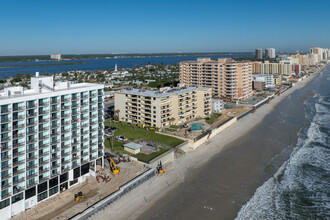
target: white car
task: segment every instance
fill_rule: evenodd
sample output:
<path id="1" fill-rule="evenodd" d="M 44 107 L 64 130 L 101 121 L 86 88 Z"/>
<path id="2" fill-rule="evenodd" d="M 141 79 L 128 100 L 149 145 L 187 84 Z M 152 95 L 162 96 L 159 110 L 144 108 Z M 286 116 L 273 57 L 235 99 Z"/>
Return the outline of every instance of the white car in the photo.
<path id="1" fill-rule="evenodd" d="M 127 141 L 127 138 L 123 136 L 116 136 L 115 138 L 116 140 L 124 142 Z"/>

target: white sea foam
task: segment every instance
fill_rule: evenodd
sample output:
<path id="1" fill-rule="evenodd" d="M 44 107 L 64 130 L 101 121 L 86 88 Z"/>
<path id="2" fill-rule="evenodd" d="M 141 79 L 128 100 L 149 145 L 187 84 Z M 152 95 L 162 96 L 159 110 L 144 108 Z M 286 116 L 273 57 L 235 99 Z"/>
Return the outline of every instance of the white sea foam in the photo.
<path id="1" fill-rule="evenodd" d="M 317 219 L 330 215 L 330 201 L 328 195 L 330 188 L 330 184 L 326 176 L 330 176 L 330 143 L 329 139 L 330 133 L 323 133 L 328 131 L 330 119 L 330 112 L 323 102 L 315 104 L 316 113 L 306 133 L 305 140 L 299 139 L 296 147 L 289 160 L 282 165 L 275 175 L 258 188 L 253 197 L 241 208 L 236 219 L 306 219 L 314 218 Z M 317 96 L 314 96 L 314 100 L 319 100 Z"/>

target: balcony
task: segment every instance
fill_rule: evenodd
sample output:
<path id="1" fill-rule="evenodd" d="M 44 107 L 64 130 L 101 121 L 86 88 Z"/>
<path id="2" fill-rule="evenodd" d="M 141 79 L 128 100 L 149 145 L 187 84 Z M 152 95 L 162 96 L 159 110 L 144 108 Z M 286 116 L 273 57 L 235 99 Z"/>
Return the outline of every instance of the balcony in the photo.
<path id="1" fill-rule="evenodd" d="M 57 120 L 60 118 L 57 116 L 54 116 L 50 117 L 51 122 L 52 121 Z"/>
<path id="2" fill-rule="evenodd" d="M 17 124 L 13 126 L 13 130 L 16 130 L 24 128 L 24 124 L 20 124 L 20 125 Z"/>
<path id="3" fill-rule="evenodd" d="M 49 126 L 47 126 L 39 128 L 39 132 L 48 131 L 49 130 Z"/>
<path id="4" fill-rule="evenodd" d="M 47 143 L 39 145 L 39 149 L 46 148 L 44 147 L 49 147 L 49 143 Z"/>
<path id="5" fill-rule="evenodd" d="M 19 151 L 21 152 L 17 152 L 13 153 L 13 157 L 16 157 L 26 154 L 25 151 Z"/>
<path id="6" fill-rule="evenodd" d="M 12 137 L 9 136 L 1 138 L 1 142 L 5 142 L 10 140 L 11 138 Z"/>
<path id="7" fill-rule="evenodd" d="M 44 115 L 49 113 L 49 111 L 47 110 L 43 110 L 45 111 L 39 111 L 39 115 Z"/>
<path id="8" fill-rule="evenodd" d="M 43 152 L 39 152 L 39 157 L 44 156 L 49 154 L 49 151 L 41 151 Z"/>
<path id="9" fill-rule="evenodd" d="M 64 136 L 66 137 L 61 137 L 61 141 L 63 142 L 64 141 L 70 140 L 72 138 L 69 136 Z"/>
<path id="10" fill-rule="evenodd" d="M 52 134 L 51 132 L 50 137 L 55 137 L 59 135 L 59 133 L 55 132 L 53 133 Z"/>
<path id="11" fill-rule="evenodd" d="M 26 151 L 27 154 L 33 152 L 37 150 L 37 148 L 35 147 L 31 147 L 33 148 L 28 148 Z"/>
<path id="12" fill-rule="evenodd" d="M 23 177 L 19 179 L 15 179 L 13 182 L 14 185 L 18 184 L 24 181 L 25 181 L 25 177 Z"/>
<path id="13" fill-rule="evenodd" d="M 77 126 L 73 127 L 72 126 L 71 130 L 74 131 L 78 130 L 80 128 Z"/>
<path id="14" fill-rule="evenodd" d="M 89 141 L 88 140 L 88 138 L 84 138 L 80 141 L 85 142 Z"/>
<path id="15" fill-rule="evenodd" d="M 88 109 L 86 107 L 85 109 L 81 109 L 81 111 L 79 112 L 83 113 L 87 113 L 88 111 Z"/>
<path id="16" fill-rule="evenodd" d="M 56 99 L 51 99 L 50 105 L 51 104 L 57 104 L 58 102 L 58 100 Z"/>
<path id="17" fill-rule="evenodd" d="M 67 113 L 68 114 L 61 114 L 61 118 L 67 118 L 71 116 Z"/>
<path id="18" fill-rule="evenodd" d="M 35 112 L 33 113 L 28 113 L 26 114 L 26 118 L 29 118 L 34 117 L 38 114 Z"/>
<path id="19" fill-rule="evenodd" d="M 55 128 L 59 127 L 59 124 L 57 123 L 53 124 L 52 122 L 51 127 L 52 129 Z"/>
<path id="20" fill-rule="evenodd" d="M 39 103 L 39 107 L 46 106 L 50 105 L 49 104 L 49 102 L 42 101 L 40 102 Z"/>
<path id="21" fill-rule="evenodd" d="M 70 114 L 73 116 L 75 116 L 79 114 L 79 112 L 78 111 L 74 111 Z"/>
<path id="22" fill-rule="evenodd" d="M 16 166 L 21 165 L 25 163 L 25 160 L 18 160 L 14 162 L 13 161 L 13 166 Z"/>
<path id="23" fill-rule="evenodd" d="M 70 129 L 65 129 L 61 130 L 62 135 L 63 134 L 66 133 L 70 131 Z"/>
<path id="24" fill-rule="evenodd" d="M 39 174 L 43 174 L 49 171 L 49 170 L 48 166 L 47 168 L 41 169 L 39 169 Z"/>
<path id="25" fill-rule="evenodd" d="M 69 98 L 61 98 L 61 102 L 68 102 L 69 100 Z"/>
<path id="26" fill-rule="evenodd" d="M 3 181 L 7 179 L 11 178 L 11 173 L 8 173 L 8 174 L 1 176 L 1 181 Z"/>
<path id="27" fill-rule="evenodd" d="M 49 176 L 44 176 L 46 177 L 39 178 L 39 183 L 41 183 L 49 179 Z M 39 173 L 40 173 L 40 172 L 39 171 Z"/>
<path id="28" fill-rule="evenodd" d="M 72 165 L 72 169 L 73 169 L 80 166 L 81 165 L 77 163 Z"/>
<path id="29" fill-rule="evenodd" d="M 26 125 L 27 127 L 31 126 L 35 126 L 36 125 L 36 121 L 28 121 Z"/>
<path id="30" fill-rule="evenodd" d="M 74 138 L 78 138 L 76 137 L 80 136 L 77 132 L 76 134 L 72 134 L 71 137 Z"/>
<path id="31" fill-rule="evenodd" d="M 51 112 L 53 112 L 51 113 L 59 111 L 59 108 L 51 108 Z"/>
<path id="32" fill-rule="evenodd" d="M 51 140 L 51 143 L 52 145 L 57 144 L 60 142 L 59 139 L 55 139 L 57 140 Z"/>
<path id="33" fill-rule="evenodd" d="M 56 171 L 56 173 L 51 173 L 51 178 L 58 176 L 59 175 Z"/>
<path id="34" fill-rule="evenodd" d="M 13 176 L 16 176 L 20 174 L 25 173 L 25 169 L 23 167 L 22 169 L 14 171 L 13 174 Z"/>
<path id="35" fill-rule="evenodd" d="M 39 160 L 39 166 L 41 166 L 49 163 L 49 159 L 45 160 Z"/>
<path id="36" fill-rule="evenodd" d="M 52 163 L 51 168 L 51 169 L 55 169 L 59 167 L 61 165 L 59 163 L 55 164 L 53 165 Z"/>
<path id="37" fill-rule="evenodd" d="M 43 118 L 45 119 L 41 119 L 40 118 L 39 123 L 41 123 L 49 122 L 49 119 L 47 118 Z"/>
<path id="38" fill-rule="evenodd" d="M 97 159 L 97 155 L 90 155 L 90 160 L 92 160 Z"/>
<path id="39" fill-rule="evenodd" d="M 20 111 L 24 110 L 24 106 L 21 106 L 17 107 L 19 106 L 14 106 L 13 109 L 14 112 L 19 111 Z"/>
<path id="40" fill-rule="evenodd" d="M 35 156 L 33 156 L 28 158 L 27 157 L 26 162 L 29 162 L 38 158 Z"/>
<path id="41" fill-rule="evenodd" d="M 83 94 L 82 93 L 81 98 L 87 98 L 88 96 L 88 94 Z"/>
<path id="42" fill-rule="evenodd" d="M 59 156 L 55 156 L 51 158 L 51 162 L 58 160 L 60 157 Z"/>
<path id="43" fill-rule="evenodd" d="M 49 136 L 47 135 L 42 135 L 44 136 L 39 136 L 39 140 L 44 140 L 49 138 Z"/>
<path id="44" fill-rule="evenodd" d="M 1 186 L 1 190 L 3 190 L 7 189 L 11 187 L 11 183 L 5 183 L 7 184 L 2 184 Z"/>
<path id="45" fill-rule="evenodd" d="M 35 173 L 34 174 L 28 175 L 27 176 L 27 180 L 35 177 L 39 174 Z M 27 188 L 29 188 L 28 186 Z"/>
<path id="46" fill-rule="evenodd" d="M 33 135 L 37 133 L 37 130 L 32 129 L 34 130 L 27 129 L 29 130 L 26 132 L 26 136 Z M 24 135 L 23 134 L 23 136 L 24 136 Z"/>
<path id="47" fill-rule="evenodd" d="M 63 145 L 62 144 L 61 149 L 66 149 L 70 147 L 72 145 L 69 144 L 65 144 L 67 145 Z"/>
<path id="48" fill-rule="evenodd" d="M 96 98 L 95 100 L 90 100 L 90 104 L 96 104 L 97 102 Z"/>
<path id="49" fill-rule="evenodd" d="M 61 110 L 66 110 L 70 109 L 70 106 L 68 106 L 62 105 L 61 108 Z"/>
<path id="50" fill-rule="evenodd" d="M 62 173 L 66 172 L 70 170 L 70 167 L 65 168 L 63 167 L 62 166 L 61 171 Z"/>
<path id="51" fill-rule="evenodd" d="M 88 105 L 88 102 L 81 102 L 81 106 L 85 106 Z"/>
<path id="52" fill-rule="evenodd" d="M 27 104 L 26 107 L 26 109 L 29 109 L 36 108 L 36 104 Z"/>
<path id="53" fill-rule="evenodd" d="M 9 160 L 11 157 L 11 155 L 4 155 L 2 156 L 1 157 L 1 162 L 3 162 Z"/>
<path id="54" fill-rule="evenodd" d="M 27 186 L 27 188 L 29 188 L 37 185 L 39 183 L 35 182 L 31 182 L 33 183 L 28 183 Z"/>
<path id="55" fill-rule="evenodd" d="M 4 123 L 8 123 L 10 119 L 8 118 L 5 118 L 1 119 L 1 121 L 2 125 Z"/>
<path id="56" fill-rule="evenodd" d="M 27 144 L 31 144 L 36 142 L 38 140 L 34 139 L 29 139 L 31 140 L 27 140 L 26 143 Z"/>
<path id="57" fill-rule="evenodd" d="M 81 151 L 77 148 L 73 148 L 71 152 L 74 153 L 78 153 L 76 152 Z"/>
<path id="58" fill-rule="evenodd" d="M 64 153 L 61 153 L 61 156 L 64 157 L 70 155 L 71 153 L 72 152 L 68 151 Z"/>
<path id="59" fill-rule="evenodd" d="M 24 142 L 20 142 L 22 143 L 17 143 L 13 144 L 13 149 L 26 145 L 25 144 Z M 32 141 L 31 143 L 33 143 Z"/>
<path id="60" fill-rule="evenodd" d="M 13 116 L 13 121 L 22 120 L 24 119 L 24 115 L 20 115 L 16 116 Z"/>

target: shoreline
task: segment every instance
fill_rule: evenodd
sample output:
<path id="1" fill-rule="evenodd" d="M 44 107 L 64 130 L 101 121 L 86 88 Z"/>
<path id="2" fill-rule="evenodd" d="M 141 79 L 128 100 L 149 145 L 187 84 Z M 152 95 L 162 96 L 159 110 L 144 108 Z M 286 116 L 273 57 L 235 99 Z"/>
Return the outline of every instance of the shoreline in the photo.
<path id="1" fill-rule="evenodd" d="M 306 79 L 295 84 L 296 85 L 279 96 L 278 96 L 268 104 L 262 106 L 254 113 L 249 114 L 213 138 L 196 149 L 188 152 L 182 157 L 175 160 L 175 161 L 165 165 L 166 174 L 162 176 L 158 176 L 148 181 L 120 199 L 105 210 L 101 211 L 91 218 L 93 219 L 104 218 L 127 219 L 134 219 L 139 217 L 140 215 L 168 193 L 182 183 L 189 173 L 190 170 L 198 168 L 204 165 L 215 156 L 224 150 L 230 147 L 231 143 L 249 133 L 261 123 L 264 117 L 273 111 L 275 106 L 285 99 L 296 90 L 303 88 L 315 79 L 327 66 L 326 64 L 322 69 L 312 74 Z M 131 209 L 127 209 L 128 205 Z"/>

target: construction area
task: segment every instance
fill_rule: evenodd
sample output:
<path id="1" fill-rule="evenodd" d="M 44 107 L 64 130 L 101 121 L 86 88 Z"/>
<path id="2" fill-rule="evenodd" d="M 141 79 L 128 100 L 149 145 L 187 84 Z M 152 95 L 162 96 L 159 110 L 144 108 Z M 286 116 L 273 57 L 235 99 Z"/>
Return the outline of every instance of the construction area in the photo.
<path id="1" fill-rule="evenodd" d="M 105 163 L 106 167 L 104 169 L 100 166 L 97 167 L 96 177 L 90 177 L 86 179 L 86 181 L 74 187 L 69 189 L 64 192 L 42 202 L 32 208 L 21 214 L 16 215 L 11 219 L 18 220 L 34 220 L 55 219 L 57 220 L 68 219 L 80 212 L 119 189 L 119 187 L 133 179 L 148 170 L 143 163 L 133 160 L 134 161 L 123 160 L 118 165 L 114 165 L 111 172 L 111 165 L 109 168 L 109 162 Z"/>

